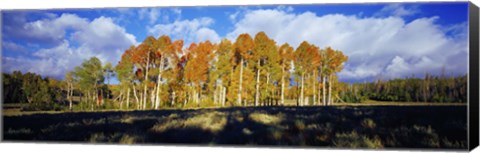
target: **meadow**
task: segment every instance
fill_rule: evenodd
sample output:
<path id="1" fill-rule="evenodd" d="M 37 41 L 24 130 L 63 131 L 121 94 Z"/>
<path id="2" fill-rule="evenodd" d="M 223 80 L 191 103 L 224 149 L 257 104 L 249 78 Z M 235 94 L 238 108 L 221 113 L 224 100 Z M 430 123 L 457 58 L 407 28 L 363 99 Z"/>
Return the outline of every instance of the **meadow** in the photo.
<path id="1" fill-rule="evenodd" d="M 406 148 L 439 149 L 467 149 L 467 118 L 465 105 L 450 106 L 333 106 L 321 107 L 317 106 L 303 107 L 252 107 L 212 108 L 173 110 L 122 111 L 42 113 L 23 114 L 7 113 L 4 106 L 3 123 L 4 140 L 18 142 L 100 143 L 115 144 L 171 144 L 180 145 L 191 144 L 198 145 L 243 146 L 305 147 L 355 148 L 398 149 Z"/>

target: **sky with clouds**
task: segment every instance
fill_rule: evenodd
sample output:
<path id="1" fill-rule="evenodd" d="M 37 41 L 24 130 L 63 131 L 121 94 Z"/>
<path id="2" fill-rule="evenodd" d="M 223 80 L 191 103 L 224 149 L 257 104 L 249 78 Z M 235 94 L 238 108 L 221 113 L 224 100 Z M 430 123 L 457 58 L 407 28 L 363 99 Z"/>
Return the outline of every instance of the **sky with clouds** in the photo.
<path id="1" fill-rule="evenodd" d="M 103 62 L 117 63 L 123 51 L 132 45 L 140 44 L 147 36 L 168 35 L 174 39 L 184 39 L 186 47 L 193 42 L 206 41 L 218 42 L 223 38 L 234 40 L 240 33 L 248 33 L 253 36 L 260 31 L 265 31 L 267 35 L 275 40 L 278 45 L 288 43 L 296 48 L 304 40 L 323 48 L 330 46 L 343 52 L 350 57 L 343 70 L 338 74 L 341 81 L 354 82 L 370 81 L 379 78 L 386 79 L 410 77 L 422 77 L 427 73 L 439 75 L 443 70 L 448 75 L 462 75 L 467 73 L 468 59 L 468 2 L 457 2 L 453 3 L 386 3 L 352 4 L 290 5 L 183 7 L 66 9 L 46 10 L 2 10 L 2 72 L 11 72 L 15 70 L 34 72 L 46 76 L 62 79 L 65 73 L 92 56 L 96 56 Z"/>

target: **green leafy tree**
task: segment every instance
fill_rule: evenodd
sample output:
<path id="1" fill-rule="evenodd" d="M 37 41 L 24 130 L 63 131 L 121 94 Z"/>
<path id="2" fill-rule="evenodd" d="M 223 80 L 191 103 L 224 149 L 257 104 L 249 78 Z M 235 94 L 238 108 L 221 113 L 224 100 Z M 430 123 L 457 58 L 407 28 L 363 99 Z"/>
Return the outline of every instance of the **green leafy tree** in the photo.
<path id="1" fill-rule="evenodd" d="M 87 102 L 90 102 L 91 106 L 91 110 L 95 108 L 93 106 L 95 102 L 98 107 L 101 103 L 101 99 L 99 99 L 100 94 L 99 93 L 99 87 L 103 84 L 104 80 L 104 76 L 103 67 L 101 62 L 98 58 L 94 57 L 93 57 L 88 60 L 84 61 L 80 66 L 75 67 L 74 74 L 78 79 L 78 82 L 83 90 L 83 91 L 87 93 Z"/>

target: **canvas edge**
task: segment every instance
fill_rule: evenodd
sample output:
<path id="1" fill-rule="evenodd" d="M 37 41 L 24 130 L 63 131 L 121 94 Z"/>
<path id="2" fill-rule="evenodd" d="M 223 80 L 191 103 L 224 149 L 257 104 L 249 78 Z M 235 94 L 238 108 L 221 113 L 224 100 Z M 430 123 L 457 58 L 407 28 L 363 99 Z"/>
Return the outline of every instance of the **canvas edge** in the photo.
<path id="1" fill-rule="evenodd" d="M 469 84 L 468 89 L 469 87 L 468 114 L 468 147 L 470 151 L 476 148 L 479 144 L 479 83 L 479 8 L 475 4 L 470 1 L 469 4 L 469 75 Z"/>

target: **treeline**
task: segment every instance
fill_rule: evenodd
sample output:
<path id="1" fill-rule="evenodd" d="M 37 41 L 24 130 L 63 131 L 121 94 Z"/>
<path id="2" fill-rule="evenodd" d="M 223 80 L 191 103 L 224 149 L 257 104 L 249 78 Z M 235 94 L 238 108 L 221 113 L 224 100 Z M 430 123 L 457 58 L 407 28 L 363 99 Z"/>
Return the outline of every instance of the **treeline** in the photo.
<path id="1" fill-rule="evenodd" d="M 374 82 L 367 83 L 343 84 L 343 89 L 341 93 L 342 100 L 346 102 L 360 102 L 368 100 L 385 101 L 408 102 L 460 102 L 467 103 L 468 83 L 467 75 L 452 77 L 445 77 L 444 75 L 438 76 L 433 76 L 427 73 L 424 78 L 413 78 L 397 79 L 385 81 L 378 80 Z"/>
<path id="2" fill-rule="evenodd" d="M 94 57 L 89 60 L 84 62 L 81 66 L 76 67 L 74 71 L 67 73 L 64 80 L 59 80 L 47 77 L 43 78 L 40 75 L 30 72 L 23 74 L 19 71 L 13 71 L 11 74 L 3 73 L 3 97 L 2 101 L 7 104 L 12 103 L 22 104 L 22 110 L 26 111 L 49 110 L 85 110 L 102 109 L 107 108 L 111 109 L 116 108 L 112 101 L 105 101 L 105 99 L 112 99 L 111 90 L 112 86 L 104 83 L 105 78 L 110 79 L 113 75 L 113 70 L 108 62 L 105 66 L 102 66 L 100 60 Z M 92 102 L 97 102 L 96 104 Z"/>
<path id="3" fill-rule="evenodd" d="M 27 110 L 61 110 L 62 95 L 63 97 L 62 82 L 51 78 L 43 78 L 39 75 L 34 73 L 28 72 L 24 74 L 18 71 L 15 71 L 10 74 L 3 73 L 3 93 L 3 97 L 2 101 L 5 103 L 25 103 L 29 104 L 22 109 Z"/>

